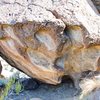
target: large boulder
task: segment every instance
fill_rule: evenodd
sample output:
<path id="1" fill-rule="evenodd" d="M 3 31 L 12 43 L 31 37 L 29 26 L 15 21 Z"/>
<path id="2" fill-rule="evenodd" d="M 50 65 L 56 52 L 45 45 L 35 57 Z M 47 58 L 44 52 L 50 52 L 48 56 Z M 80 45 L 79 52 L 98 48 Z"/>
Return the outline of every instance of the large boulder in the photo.
<path id="1" fill-rule="evenodd" d="M 66 75 L 70 75 L 74 80 L 77 80 L 77 75 L 75 74 L 80 74 L 85 71 L 100 71 L 99 69 L 100 65 L 100 18 L 99 14 L 97 10 L 91 1 L 91 0 L 56 0 L 55 1 L 49 0 L 47 2 L 44 0 L 1 0 L 0 3 L 0 56 L 2 57 L 10 64 L 14 67 L 22 71 L 28 75 L 34 78 L 36 78 L 44 82 L 52 84 L 57 84 L 61 82 L 61 80 L 62 76 Z"/>

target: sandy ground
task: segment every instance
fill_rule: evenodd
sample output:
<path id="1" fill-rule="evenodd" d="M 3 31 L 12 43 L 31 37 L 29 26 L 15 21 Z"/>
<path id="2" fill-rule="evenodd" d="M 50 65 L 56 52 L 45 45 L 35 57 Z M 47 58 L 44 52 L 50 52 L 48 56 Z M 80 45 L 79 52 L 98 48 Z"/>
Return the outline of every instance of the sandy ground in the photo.
<path id="1" fill-rule="evenodd" d="M 27 91 L 25 90 L 18 95 L 17 94 L 13 92 L 9 93 L 9 95 L 4 99 L 7 100 L 79 100 L 79 95 L 75 96 L 75 95 L 78 91 L 74 88 L 71 82 L 70 83 L 68 79 L 66 82 L 62 83 L 61 84 L 56 86 L 45 84 L 43 84 L 43 83 L 39 85 L 39 87 L 35 90 L 29 90 L 31 91 L 27 90 Z M 28 78 L 28 76 L 24 74 L 13 68 L 2 59 L 0 57 L 0 61 L 2 61 L 3 68 L 3 72 L 2 73 L 4 76 L 9 78 L 10 77 L 15 75 L 19 75 L 20 78 Z M 92 93 L 87 97 L 82 100 L 100 100 L 100 91 L 98 90 Z"/>

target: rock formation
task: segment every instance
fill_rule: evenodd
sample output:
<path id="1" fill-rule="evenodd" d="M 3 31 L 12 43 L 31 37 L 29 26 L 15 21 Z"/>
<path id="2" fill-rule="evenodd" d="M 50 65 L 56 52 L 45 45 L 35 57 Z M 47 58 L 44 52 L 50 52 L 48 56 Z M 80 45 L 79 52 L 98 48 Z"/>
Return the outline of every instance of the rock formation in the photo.
<path id="1" fill-rule="evenodd" d="M 18 69 L 22 71 L 28 75 L 34 78 L 36 78 L 44 82 L 52 84 L 57 84 L 61 82 L 61 78 L 65 75 L 69 75 L 76 81 L 78 77 L 82 72 L 87 71 L 100 71 L 99 69 L 100 65 L 100 16 L 98 11 L 94 5 L 91 0 L 36 0 L 0 0 L 0 56 L 6 60 L 9 64 Z"/>

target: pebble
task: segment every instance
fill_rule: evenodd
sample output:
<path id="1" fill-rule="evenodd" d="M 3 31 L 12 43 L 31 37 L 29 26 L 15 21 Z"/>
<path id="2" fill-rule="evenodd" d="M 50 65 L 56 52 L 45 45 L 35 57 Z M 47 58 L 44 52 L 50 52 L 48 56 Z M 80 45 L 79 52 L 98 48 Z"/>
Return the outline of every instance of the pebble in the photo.
<path id="1" fill-rule="evenodd" d="M 41 100 L 43 99 L 37 98 L 32 98 L 29 100 Z"/>

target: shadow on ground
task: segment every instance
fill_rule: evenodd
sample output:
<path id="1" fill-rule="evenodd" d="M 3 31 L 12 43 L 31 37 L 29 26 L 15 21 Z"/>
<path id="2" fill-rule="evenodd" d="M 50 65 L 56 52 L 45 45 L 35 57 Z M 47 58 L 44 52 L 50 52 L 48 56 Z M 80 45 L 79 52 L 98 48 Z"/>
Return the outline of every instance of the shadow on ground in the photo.
<path id="1" fill-rule="evenodd" d="M 18 95 L 17 95 L 14 93 L 9 94 L 7 98 L 7 100 L 35 100 L 35 98 L 38 98 L 42 100 L 78 100 L 74 98 L 76 98 L 74 95 L 77 90 L 73 87 L 73 84 L 68 82 L 69 83 L 63 83 L 59 85 L 56 86 L 52 85 L 45 84 L 41 83 L 37 89 L 33 90 L 25 90 Z"/>

